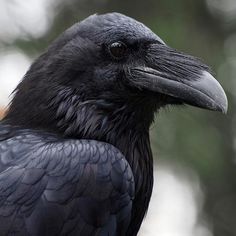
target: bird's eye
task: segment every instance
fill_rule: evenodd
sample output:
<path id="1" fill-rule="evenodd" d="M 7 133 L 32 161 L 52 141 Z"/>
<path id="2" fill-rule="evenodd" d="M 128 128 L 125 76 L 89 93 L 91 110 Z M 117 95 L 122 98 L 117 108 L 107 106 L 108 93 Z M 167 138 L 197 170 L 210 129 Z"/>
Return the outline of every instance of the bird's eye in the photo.
<path id="1" fill-rule="evenodd" d="M 127 49 L 126 43 L 125 45 L 123 42 L 116 42 L 112 43 L 109 47 L 109 50 L 112 56 L 116 59 L 120 59 L 124 57 L 126 53 Z"/>

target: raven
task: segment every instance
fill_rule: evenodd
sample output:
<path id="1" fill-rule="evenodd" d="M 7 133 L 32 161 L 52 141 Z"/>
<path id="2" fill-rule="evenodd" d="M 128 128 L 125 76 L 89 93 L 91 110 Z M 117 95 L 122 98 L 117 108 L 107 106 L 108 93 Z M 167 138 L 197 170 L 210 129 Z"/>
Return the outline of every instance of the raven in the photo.
<path id="1" fill-rule="evenodd" d="M 167 105 L 189 104 L 195 106 L 225 113 L 227 109 L 227 99 L 223 89 L 210 73 L 209 68 L 198 59 L 175 50 L 166 45 L 161 39 L 142 23 L 119 13 L 110 13 L 101 15 L 93 15 L 74 25 L 57 38 L 49 47 L 32 65 L 16 89 L 15 93 L 6 115 L 0 124 L 0 235 L 32 235 L 36 236 L 69 235 L 100 235 L 133 236 L 137 234 L 149 204 L 153 185 L 153 162 L 149 137 L 149 128 L 154 119 L 154 114 L 161 108 Z"/>

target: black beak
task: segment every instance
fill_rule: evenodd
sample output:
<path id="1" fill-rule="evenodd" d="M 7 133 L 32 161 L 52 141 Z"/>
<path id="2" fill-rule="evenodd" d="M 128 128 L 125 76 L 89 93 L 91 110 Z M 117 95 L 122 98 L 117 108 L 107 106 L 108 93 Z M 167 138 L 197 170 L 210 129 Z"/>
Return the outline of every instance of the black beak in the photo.
<path id="1" fill-rule="evenodd" d="M 228 104 L 226 95 L 223 89 L 216 79 L 210 74 L 208 67 L 199 60 L 191 56 L 179 52 L 161 44 L 154 44 L 148 49 L 147 53 L 145 66 L 136 67 L 131 70 L 132 80 L 133 83 L 140 88 L 147 89 L 158 93 L 167 95 L 177 99 L 179 101 L 191 105 L 207 109 L 226 113 L 227 111 Z"/>

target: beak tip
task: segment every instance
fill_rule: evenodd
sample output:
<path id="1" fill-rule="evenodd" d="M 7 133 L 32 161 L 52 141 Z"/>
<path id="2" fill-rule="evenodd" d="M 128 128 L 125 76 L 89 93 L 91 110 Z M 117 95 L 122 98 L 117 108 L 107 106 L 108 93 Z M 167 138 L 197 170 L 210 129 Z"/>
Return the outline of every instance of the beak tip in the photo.
<path id="1" fill-rule="evenodd" d="M 224 90 L 220 84 L 209 72 L 205 71 L 204 71 L 202 75 L 202 83 L 206 84 L 205 85 L 206 90 L 207 94 L 211 97 L 212 101 L 211 107 L 210 105 L 209 107 L 210 109 L 218 111 L 224 113 L 222 114 L 226 114 L 228 109 L 228 102 L 227 97 Z"/>
<path id="2" fill-rule="evenodd" d="M 225 97 L 224 95 L 224 99 L 221 104 L 222 104 L 221 107 L 220 111 L 224 114 L 226 114 L 228 110 L 228 101 L 225 93 L 224 92 Z"/>
<path id="3" fill-rule="evenodd" d="M 227 114 L 228 109 L 228 105 L 222 105 L 224 106 L 219 106 L 216 110 L 224 114 Z"/>

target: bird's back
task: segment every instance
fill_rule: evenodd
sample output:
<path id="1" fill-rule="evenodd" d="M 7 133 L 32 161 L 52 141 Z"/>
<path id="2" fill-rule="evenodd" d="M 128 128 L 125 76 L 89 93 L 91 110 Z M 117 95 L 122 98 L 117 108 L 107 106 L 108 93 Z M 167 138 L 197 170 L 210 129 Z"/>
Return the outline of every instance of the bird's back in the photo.
<path id="1" fill-rule="evenodd" d="M 104 235 L 124 235 L 129 225 L 134 191 L 134 184 L 132 172 L 127 162 L 122 154 L 116 148 L 109 144 L 92 140 L 85 140 L 59 139 L 56 135 L 28 130 L 21 130 L 7 125 L 0 125 L 0 166 L 1 170 L 0 177 L 0 235 Z"/>

